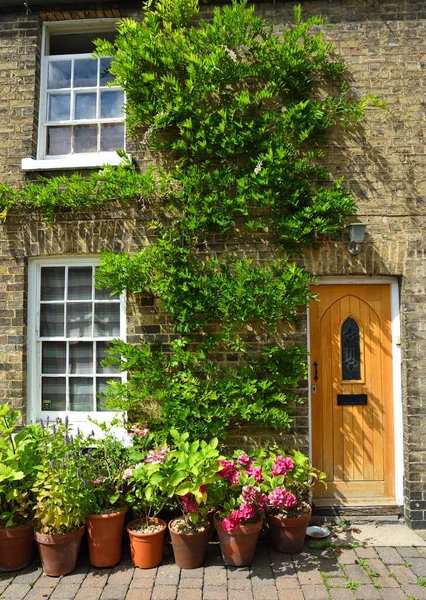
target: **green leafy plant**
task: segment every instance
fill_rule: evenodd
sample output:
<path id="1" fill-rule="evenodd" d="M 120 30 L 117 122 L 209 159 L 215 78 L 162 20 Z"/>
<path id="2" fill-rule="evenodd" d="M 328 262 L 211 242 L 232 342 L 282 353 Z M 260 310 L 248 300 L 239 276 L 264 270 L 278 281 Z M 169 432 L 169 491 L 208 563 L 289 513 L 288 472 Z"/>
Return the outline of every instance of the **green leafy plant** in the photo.
<path id="1" fill-rule="evenodd" d="M 356 581 L 347 580 L 345 584 L 345 588 L 347 589 L 356 590 L 361 584 L 360 582 Z"/>
<path id="2" fill-rule="evenodd" d="M 417 580 L 417 584 L 421 587 L 426 587 L 426 579 L 422 578 L 419 577 Z"/>
<path id="3" fill-rule="evenodd" d="M 84 525 L 85 519 L 90 511 L 90 493 L 86 476 L 89 457 L 85 454 L 86 444 L 84 436 L 79 432 L 73 435 L 66 419 L 64 424 L 59 420 L 51 426 L 42 424 L 40 449 L 42 454 L 42 459 L 33 488 L 35 499 L 34 513 L 35 517 L 35 527 L 38 532 L 51 535 L 64 534 L 78 529 Z"/>
<path id="4" fill-rule="evenodd" d="M 21 431 L 17 430 L 20 415 L 19 411 L 13 411 L 7 403 L 0 406 L 0 527 L 5 528 L 25 525 L 33 520 L 33 498 L 32 487 L 34 483 L 37 468 L 40 462 L 40 457 L 38 451 L 38 441 L 37 428 L 33 426 L 24 427 Z"/>

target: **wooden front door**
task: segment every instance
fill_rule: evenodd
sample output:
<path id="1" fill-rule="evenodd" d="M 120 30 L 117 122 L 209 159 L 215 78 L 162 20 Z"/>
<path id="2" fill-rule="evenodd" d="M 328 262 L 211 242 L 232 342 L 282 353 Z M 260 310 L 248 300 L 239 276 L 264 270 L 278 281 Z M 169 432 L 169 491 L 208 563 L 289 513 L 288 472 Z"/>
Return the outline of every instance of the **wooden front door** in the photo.
<path id="1" fill-rule="evenodd" d="M 394 450 L 390 285 L 361 285 L 318 285 L 313 291 L 318 294 L 319 301 L 312 301 L 310 308 L 310 340 L 312 423 L 312 449 L 313 463 L 327 474 L 328 487 L 317 486 L 315 504 L 320 505 L 344 504 L 349 505 L 393 504 L 395 500 L 394 483 Z"/>

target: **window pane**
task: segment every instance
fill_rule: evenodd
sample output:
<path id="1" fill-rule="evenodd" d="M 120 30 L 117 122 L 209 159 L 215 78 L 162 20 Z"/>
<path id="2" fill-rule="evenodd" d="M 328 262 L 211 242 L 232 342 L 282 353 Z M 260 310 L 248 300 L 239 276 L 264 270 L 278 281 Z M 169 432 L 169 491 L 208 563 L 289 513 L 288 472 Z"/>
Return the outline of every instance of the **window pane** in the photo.
<path id="1" fill-rule="evenodd" d="M 92 267 L 70 267 L 68 271 L 68 283 L 67 300 L 91 300 L 92 296 L 92 287 L 93 283 L 92 274 Z"/>
<path id="2" fill-rule="evenodd" d="M 119 303 L 109 304 L 103 303 L 95 304 L 94 337 L 116 337 L 120 335 L 120 307 Z"/>
<path id="3" fill-rule="evenodd" d="M 92 337 L 92 303 L 69 303 L 67 306 L 67 337 Z"/>
<path id="4" fill-rule="evenodd" d="M 64 300 L 65 278 L 65 267 L 41 267 L 41 300 L 43 301 Z"/>
<path id="5" fill-rule="evenodd" d="M 69 377 L 69 391 L 70 409 L 74 411 L 93 411 L 93 377 Z"/>
<path id="6" fill-rule="evenodd" d="M 359 328 L 354 319 L 348 318 L 342 326 L 341 336 L 342 358 L 342 380 L 361 380 L 360 348 L 360 337 Z"/>
<path id="7" fill-rule="evenodd" d="M 71 127 L 48 127 L 47 138 L 47 155 L 56 155 L 69 154 L 71 151 Z"/>
<path id="8" fill-rule="evenodd" d="M 66 381 L 65 377 L 50 378 L 48 377 L 42 377 L 42 410 L 50 410 L 59 411 L 66 410 Z"/>
<path id="9" fill-rule="evenodd" d="M 48 117 L 48 121 L 65 121 L 70 120 L 70 94 L 49 94 L 49 102 Z"/>
<path id="10" fill-rule="evenodd" d="M 107 367 L 104 367 L 100 364 L 102 360 L 110 357 L 106 354 L 106 350 L 110 347 L 110 342 L 98 341 L 96 344 L 96 373 L 100 374 L 109 373 L 119 373 L 119 365 L 111 365 Z M 118 356 L 117 354 L 113 356 Z"/>
<path id="11" fill-rule="evenodd" d="M 93 342 L 70 342 L 69 347 L 70 374 L 78 374 L 93 373 Z"/>
<path id="12" fill-rule="evenodd" d="M 105 124 L 101 126 L 101 143 L 100 147 L 101 151 L 111 151 L 124 148 L 124 124 Z"/>
<path id="13" fill-rule="evenodd" d="M 89 59 L 82 60 L 74 60 L 74 87 L 88 87 L 97 86 L 97 68 L 98 64 L 97 60 Z"/>
<path id="14" fill-rule="evenodd" d="M 97 141 L 98 125 L 82 125 L 74 127 L 74 153 L 87 152 L 92 152 L 97 151 Z"/>
<path id="15" fill-rule="evenodd" d="M 100 63 L 100 86 L 104 86 L 113 81 L 114 81 L 115 77 L 109 71 L 109 70 L 112 60 L 111 58 L 101 58 Z"/>
<path id="16" fill-rule="evenodd" d="M 66 342 L 42 342 L 42 373 L 47 374 L 65 374 L 66 370 Z"/>
<path id="17" fill-rule="evenodd" d="M 54 89 L 71 88 L 71 60 L 64 61 L 49 61 L 48 66 L 48 89 Z"/>
<path id="18" fill-rule="evenodd" d="M 64 337 L 64 304 L 42 304 L 40 307 L 40 337 Z"/>
<path id="19" fill-rule="evenodd" d="M 113 41 L 115 37 L 115 30 L 107 31 L 90 30 L 86 32 L 76 33 L 52 33 L 50 36 L 50 50 L 49 55 L 55 55 L 92 53 L 95 49 L 93 42 L 93 40 L 99 38 Z"/>
<path id="20" fill-rule="evenodd" d="M 99 290 L 95 288 L 95 299 L 98 300 L 107 300 L 111 299 L 112 300 L 116 300 L 120 297 L 118 293 L 111 295 L 112 288 L 103 288 Z M 95 280 L 96 278 L 96 267 L 95 269 Z"/>
<path id="21" fill-rule="evenodd" d="M 124 93 L 123 91 L 102 91 L 101 94 L 101 118 L 121 118 L 123 115 Z"/>
<path id="22" fill-rule="evenodd" d="M 120 382 L 122 380 L 118 378 L 96 378 L 96 391 L 97 395 L 105 392 L 108 387 L 108 383 L 107 382 L 113 379 Z M 97 411 L 111 411 L 111 409 L 103 407 L 102 406 L 106 399 L 97 397 L 96 401 L 97 407 Z"/>
<path id="23" fill-rule="evenodd" d="M 88 119 L 96 119 L 96 93 L 77 93 L 75 97 L 75 120 Z"/>

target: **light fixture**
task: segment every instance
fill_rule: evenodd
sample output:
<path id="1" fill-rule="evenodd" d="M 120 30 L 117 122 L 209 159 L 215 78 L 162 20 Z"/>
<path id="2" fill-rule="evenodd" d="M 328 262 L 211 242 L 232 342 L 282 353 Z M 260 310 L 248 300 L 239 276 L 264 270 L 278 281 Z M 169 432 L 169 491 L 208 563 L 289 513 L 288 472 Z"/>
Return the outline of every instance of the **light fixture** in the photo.
<path id="1" fill-rule="evenodd" d="M 352 255 L 356 255 L 360 252 L 361 248 L 361 243 L 364 241 L 365 237 L 366 224 L 362 223 L 353 223 L 348 226 L 349 237 L 348 252 Z"/>

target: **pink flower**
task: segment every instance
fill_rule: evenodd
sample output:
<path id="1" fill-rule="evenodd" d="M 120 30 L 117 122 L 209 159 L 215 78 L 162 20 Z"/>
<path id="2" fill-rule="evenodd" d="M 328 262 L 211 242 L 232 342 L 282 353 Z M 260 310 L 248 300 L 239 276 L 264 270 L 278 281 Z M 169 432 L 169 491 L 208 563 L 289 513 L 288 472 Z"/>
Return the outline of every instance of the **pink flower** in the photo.
<path id="1" fill-rule="evenodd" d="M 292 508 L 297 505 L 297 498 L 293 494 L 286 491 L 285 488 L 281 488 L 277 487 L 273 491 L 268 497 L 268 503 L 278 508 L 281 507 Z"/>
<path id="2" fill-rule="evenodd" d="M 261 483 L 265 480 L 264 479 L 262 473 L 262 467 L 253 467 L 251 470 L 251 476 L 253 476 L 256 482 Z"/>
<path id="3" fill-rule="evenodd" d="M 97 488 L 101 486 L 107 479 L 107 477 L 105 476 L 100 476 L 92 482 L 93 487 Z"/>
<path id="4" fill-rule="evenodd" d="M 242 488 L 241 498 L 244 504 L 254 504 L 258 499 L 260 492 L 260 488 L 259 488 L 255 486 L 249 486 L 247 485 Z"/>
<path id="5" fill-rule="evenodd" d="M 232 476 L 231 480 L 230 480 L 232 485 L 237 485 L 239 482 L 239 475 L 238 471 L 235 471 Z"/>
<path id="6" fill-rule="evenodd" d="M 265 494 L 259 494 L 257 501 L 259 509 L 264 509 L 268 502 L 268 496 Z"/>
<path id="7" fill-rule="evenodd" d="M 284 458 L 282 455 L 278 455 L 275 462 L 273 467 L 272 474 L 274 477 L 280 475 L 286 476 L 287 472 L 294 469 L 294 464 L 293 460 L 289 457 Z"/>
<path id="8" fill-rule="evenodd" d="M 236 466 L 233 461 L 229 460 L 222 460 L 218 462 L 223 468 L 218 472 L 222 477 L 231 481 L 232 483 L 232 479 L 237 471 Z"/>
<path id="9" fill-rule="evenodd" d="M 183 509 L 184 513 L 188 513 L 197 512 L 198 506 L 195 500 L 193 495 L 190 493 L 188 493 L 183 496 L 182 495 Z"/>
<path id="10" fill-rule="evenodd" d="M 133 474 L 134 468 L 127 468 L 124 473 L 123 475 L 123 479 L 128 480 L 132 478 L 133 476 Z"/>
<path id="11" fill-rule="evenodd" d="M 150 431 L 148 428 L 147 423 L 146 423 L 142 425 L 140 424 L 133 424 L 130 429 L 129 435 L 132 437 L 138 436 L 136 437 L 142 438 L 146 437 L 149 433 Z"/>
<path id="12" fill-rule="evenodd" d="M 224 518 L 222 521 L 222 526 L 227 533 L 232 533 L 241 523 L 243 519 L 242 515 L 241 515 L 240 511 L 234 510 L 229 516 Z"/>
<path id="13" fill-rule="evenodd" d="M 248 520 L 252 519 L 255 515 L 256 514 L 256 510 L 254 506 L 250 504 L 244 504 L 240 506 L 240 511 L 239 511 L 241 515 L 244 520 Z"/>
<path id="14" fill-rule="evenodd" d="M 144 462 L 147 463 L 157 464 L 161 464 L 164 463 L 167 458 L 168 454 L 167 449 L 165 446 L 159 446 L 157 450 L 158 451 L 152 450 L 150 450 Z"/>
<path id="15" fill-rule="evenodd" d="M 250 463 L 250 459 L 248 455 L 245 453 L 244 453 L 240 455 L 239 456 L 237 459 L 238 464 L 239 464 L 242 466 L 246 466 Z"/>
<path id="16" fill-rule="evenodd" d="M 202 495 L 203 494 L 207 491 L 207 485 L 205 484 L 206 485 L 201 485 L 199 489 L 199 491 Z"/>

